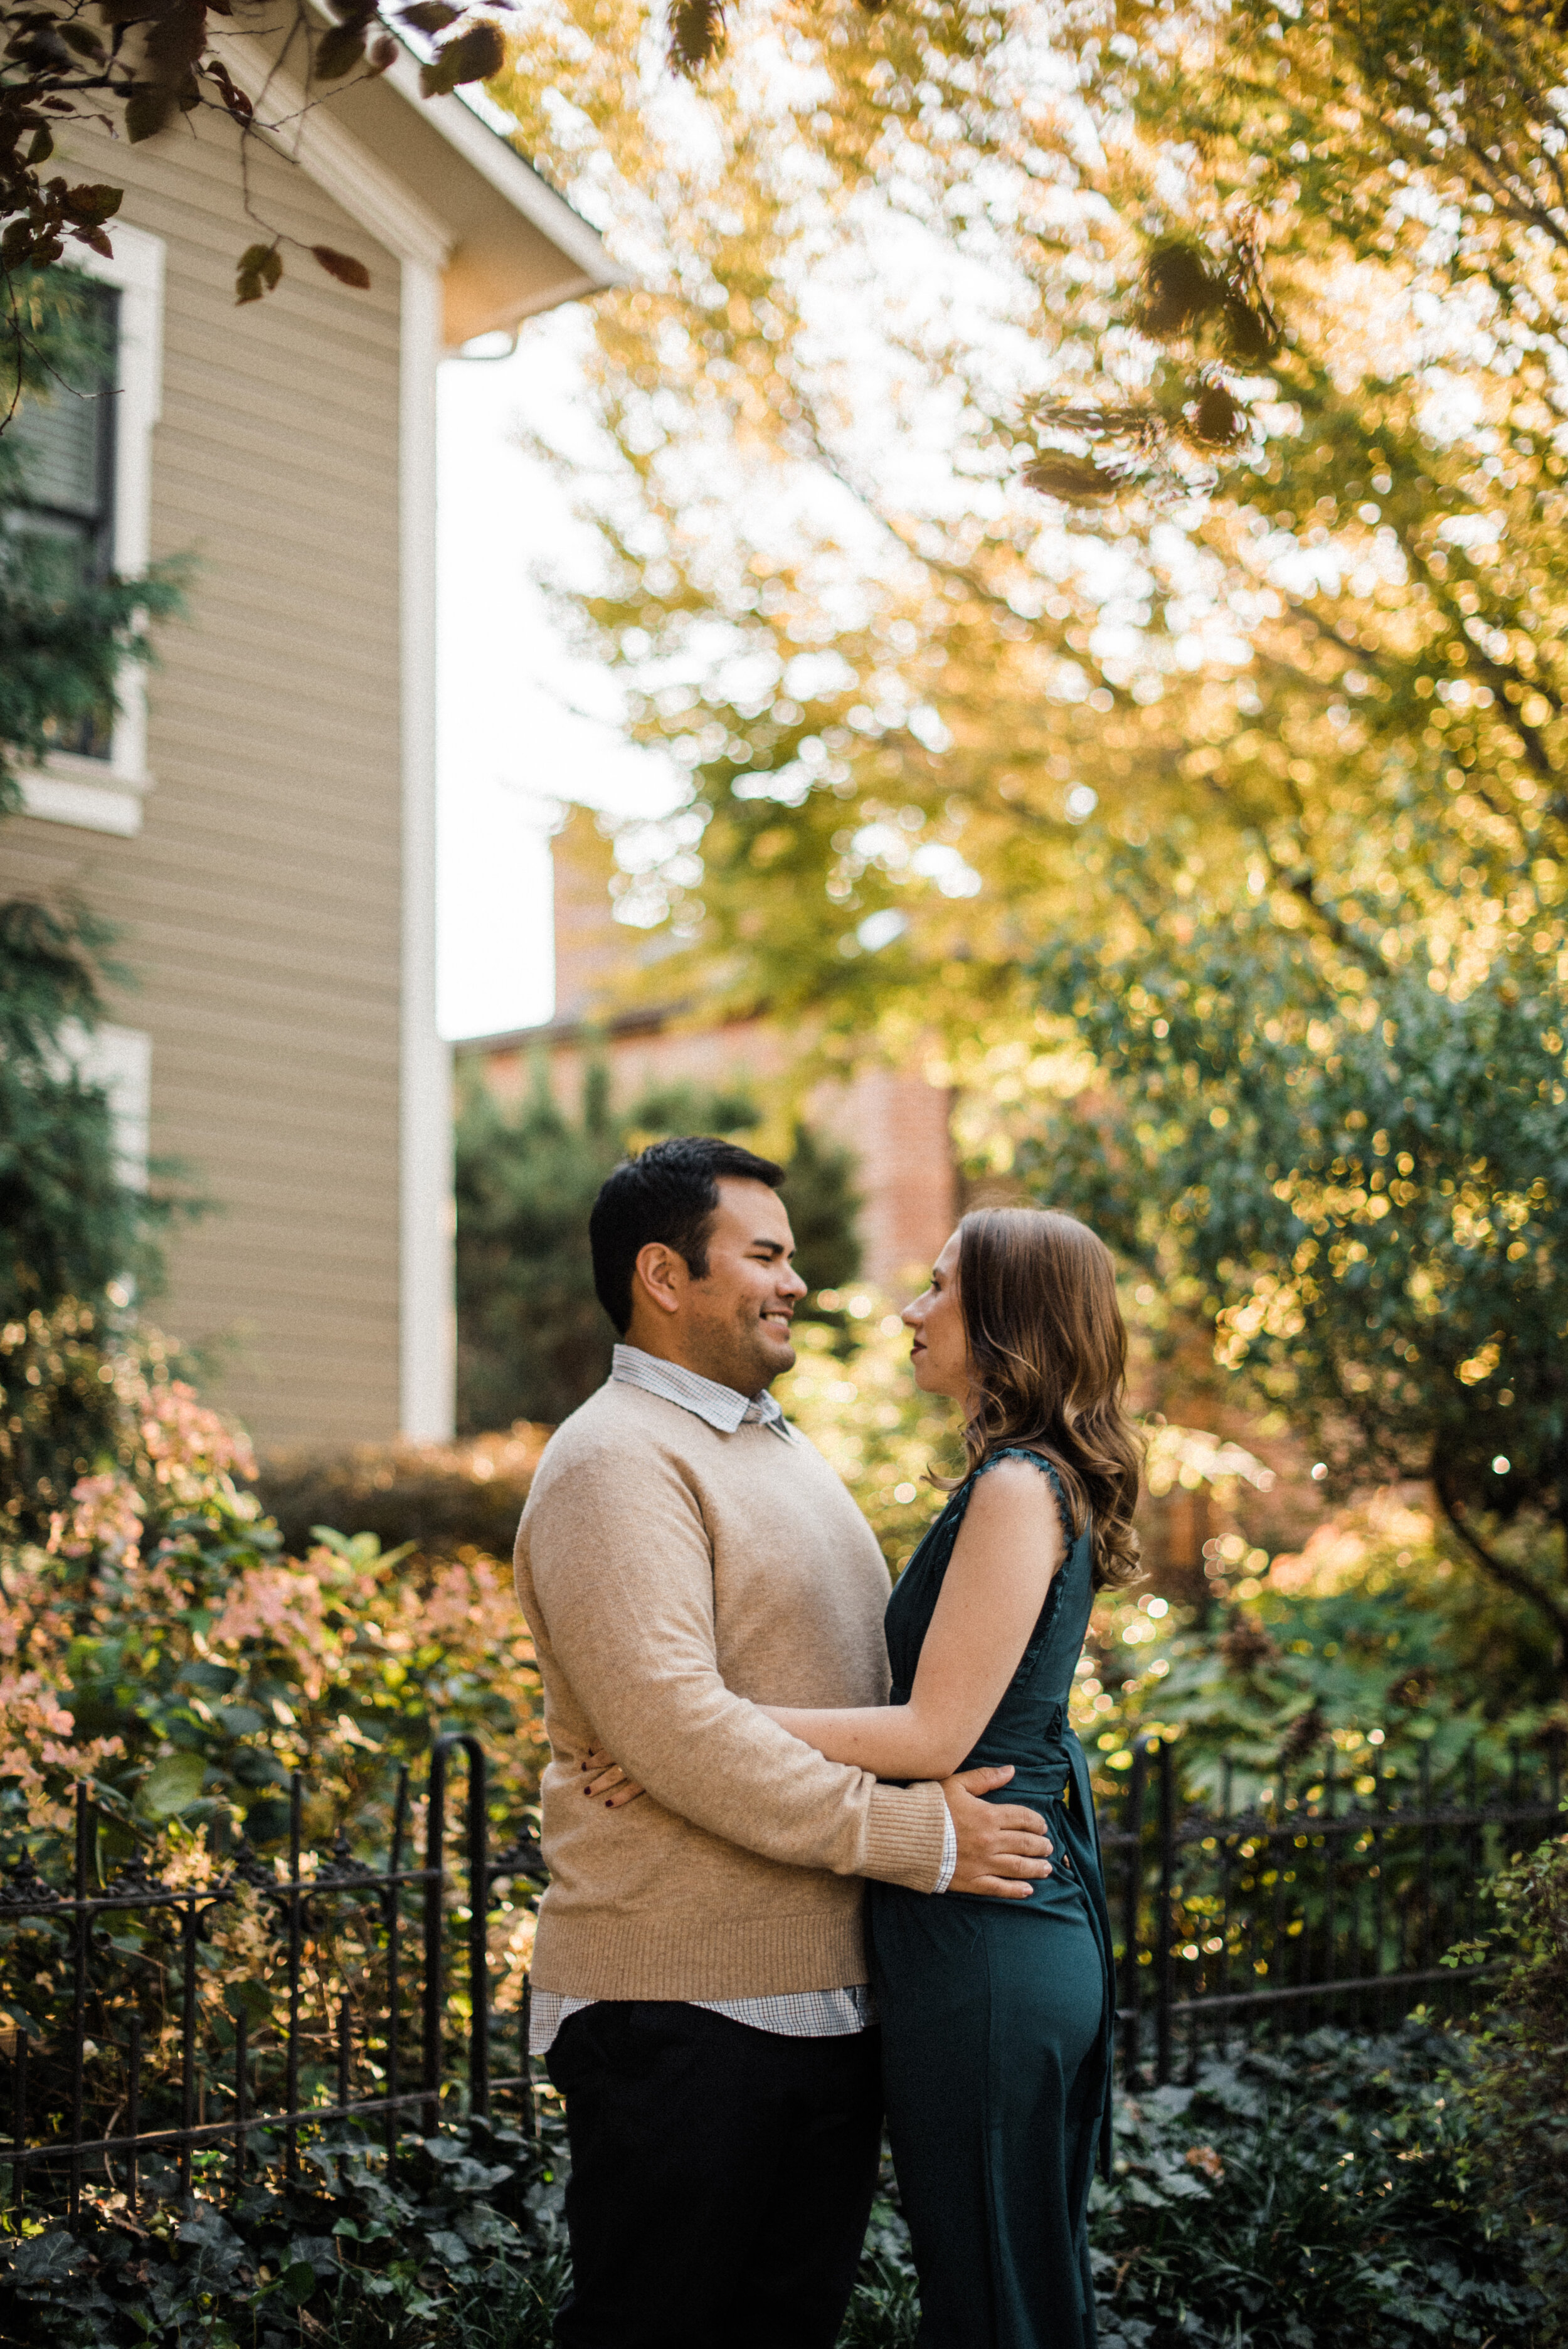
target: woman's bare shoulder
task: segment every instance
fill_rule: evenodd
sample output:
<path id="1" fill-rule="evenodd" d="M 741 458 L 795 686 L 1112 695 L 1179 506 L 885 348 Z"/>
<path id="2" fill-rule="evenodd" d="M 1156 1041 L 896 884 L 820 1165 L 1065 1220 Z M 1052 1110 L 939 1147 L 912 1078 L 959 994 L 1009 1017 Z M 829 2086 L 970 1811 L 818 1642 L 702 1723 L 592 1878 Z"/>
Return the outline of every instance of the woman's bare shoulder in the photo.
<path id="1" fill-rule="evenodd" d="M 993 1522 L 1031 1519 L 1040 1515 L 1055 1523 L 1057 1513 L 1052 1480 L 1037 1466 L 1013 1454 L 997 1460 L 975 1479 L 965 1516 L 968 1521 Z"/>

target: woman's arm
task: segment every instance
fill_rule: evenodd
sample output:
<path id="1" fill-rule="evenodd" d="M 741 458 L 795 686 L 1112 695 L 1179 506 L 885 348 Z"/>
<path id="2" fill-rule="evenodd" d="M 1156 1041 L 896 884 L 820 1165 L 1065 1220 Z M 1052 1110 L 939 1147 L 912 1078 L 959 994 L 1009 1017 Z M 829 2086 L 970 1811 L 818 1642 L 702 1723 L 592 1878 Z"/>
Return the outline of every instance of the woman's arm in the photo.
<path id="1" fill-rule="evenodd" d="M 832 1761 L 858 1765 L 883 1779 L 944 1779 L 957 1770 L 995 1711 L 1021 1660 L 1065 1553 L 1060 1518 L 1042 1472 L 1020 1461 L 1004 1460 L 979 1480 L 972 1495 L 924 1641 L 909 1703 L 902 1706 L 843 1709 L 760 1708 L 783 1728 Z"/>

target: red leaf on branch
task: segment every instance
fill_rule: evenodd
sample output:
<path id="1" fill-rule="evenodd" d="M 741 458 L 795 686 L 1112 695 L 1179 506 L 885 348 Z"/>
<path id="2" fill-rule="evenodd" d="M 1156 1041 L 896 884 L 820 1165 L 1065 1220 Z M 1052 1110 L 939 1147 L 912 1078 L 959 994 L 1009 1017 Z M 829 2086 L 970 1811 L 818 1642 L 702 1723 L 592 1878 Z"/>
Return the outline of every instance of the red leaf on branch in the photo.
<path id="1" fill-rule="evenodd" d="M 356 258 L 322 244 L 315 244 L 310 250 L 321 267 L 336 281 L 357 290 L 367 290 L 371 284 L 370 274 L 365 264 Z"/>
<path id="2" fill-rule="evenodd" d="M 227 69 L 220 61 L 210 61 L 205 69 L 220 88 L 224 106 L 233 119 L 243 125 L 253 119 L 253 105 L 248 95 L 234 84 Z"/>

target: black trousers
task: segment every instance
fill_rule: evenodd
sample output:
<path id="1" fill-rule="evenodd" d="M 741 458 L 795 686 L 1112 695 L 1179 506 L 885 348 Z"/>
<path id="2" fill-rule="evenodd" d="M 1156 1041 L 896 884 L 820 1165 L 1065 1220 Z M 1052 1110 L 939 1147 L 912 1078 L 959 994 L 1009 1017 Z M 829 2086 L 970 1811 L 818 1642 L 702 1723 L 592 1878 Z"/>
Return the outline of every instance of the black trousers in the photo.
<path id="1" fill-rule="evenodd" d="M 607 2001 L 573 2013 L 562 2026 L 548 2056 L 549 2075 L 564 2095 L 573 2168 L 565 2201 L 574 2288 L 556 2323 L 556 2349 L 832 2349 L 849 2300 L 875 2185 L 881 2130 L 880 2033 L 808 2040 L 766 2033 L 687 2003 Z"/>

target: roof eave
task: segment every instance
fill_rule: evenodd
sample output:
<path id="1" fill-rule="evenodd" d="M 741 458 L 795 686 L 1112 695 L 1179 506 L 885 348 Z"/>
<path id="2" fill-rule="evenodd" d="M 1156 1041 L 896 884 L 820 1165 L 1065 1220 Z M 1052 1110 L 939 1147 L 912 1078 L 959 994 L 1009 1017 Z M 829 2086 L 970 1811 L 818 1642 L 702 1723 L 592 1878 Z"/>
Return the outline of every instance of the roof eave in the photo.
<path id="1" fill-rule="evenodd" d="M 571 290 L 555 297 L 563 300 L 581 293 L 601 291 L 632 283 L 630 274 L 606 254 L 601 236 L 520 154 L 507 136 L 490 126 L 459 93 L 426 98 L 421 90 L 419 64 L 405 48 L 383 78 L 438 130 L 443 139 L 564 257 L 577 265 Z M 550 306 L 539 301 L 534 309 Z"/>

